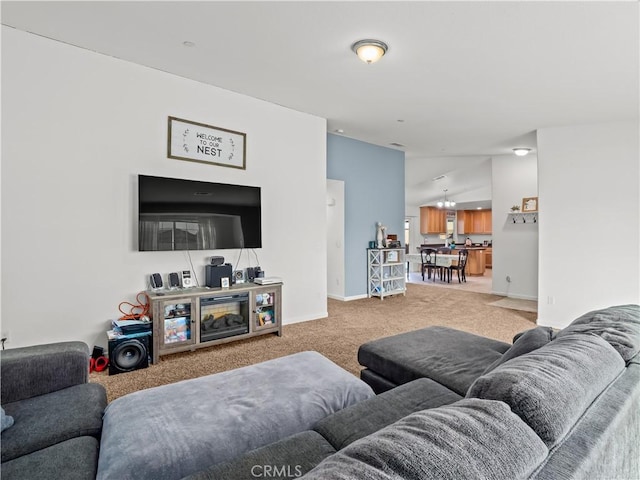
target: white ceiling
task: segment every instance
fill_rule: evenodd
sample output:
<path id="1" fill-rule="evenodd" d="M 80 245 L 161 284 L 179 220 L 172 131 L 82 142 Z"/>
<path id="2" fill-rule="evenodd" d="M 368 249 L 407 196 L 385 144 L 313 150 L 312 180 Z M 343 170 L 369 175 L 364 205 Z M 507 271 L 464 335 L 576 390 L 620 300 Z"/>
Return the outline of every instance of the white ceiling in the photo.
<path id="1" fill-rule="evenodd" d="M 445 173 L 455 176 L 456 170 L 482 163 L 492 155 L 509 154 L 514 146 L 535 147 L 535 129 L 545 127 L 638 119 L 639 91 L 638 2 L 427 2 L 333 2 L 244 2 L 139 1 L 135 2 L 19 2 L 1 1 L 2 23 L 16 28 L 326 118 L 329 133 L 341 128 L 347 137 L 406 151 L 406 159 L 426 161 L 425 179 Z M 375 65 L 364 64 L 350 51 L 351 43 L 364 38 L 380 39 L 390 45 L 387 55 Z M 443 183 L 431 182 L 413 196 L 418 204 L 442 195 Z M 457 194 L 470 190 L 469 185 L 451 181 L 444 187 Z M 194 47 L 183 46 L 184 41 L 194 42 Z"/>

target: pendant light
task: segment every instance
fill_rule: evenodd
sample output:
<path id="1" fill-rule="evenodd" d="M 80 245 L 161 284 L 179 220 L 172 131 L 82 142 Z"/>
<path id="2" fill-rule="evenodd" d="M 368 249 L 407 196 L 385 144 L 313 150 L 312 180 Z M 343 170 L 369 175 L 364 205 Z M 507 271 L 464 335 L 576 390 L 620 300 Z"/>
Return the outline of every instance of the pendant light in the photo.
<path id="1" fill-rule="evenodd" d="M 438 208 L 443 208 L 443 207 L 447 208 L 451 208 L 455 207 L 456 203 L 457 202 L 447 200 L 447 189 L 444 189 L 444 201 L 438 201 L 437 204 Z"/>

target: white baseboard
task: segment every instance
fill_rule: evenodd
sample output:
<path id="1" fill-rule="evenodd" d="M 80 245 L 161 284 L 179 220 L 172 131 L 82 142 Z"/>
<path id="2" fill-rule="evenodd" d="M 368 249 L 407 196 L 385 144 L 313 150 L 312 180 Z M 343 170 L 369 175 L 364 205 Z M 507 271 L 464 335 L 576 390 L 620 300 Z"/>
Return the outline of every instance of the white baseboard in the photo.
<path id="1" fill-rule="evenodd" d="M 524 295 L 512 294 L 507 294 L 507 292 L 502 292 L 492 291 L 491 294 L 510 298 L 519 299 L 525 300 L 538 301 L 538 298 L 533 296 Z"/>
<path id="2" fill-rule="evenodd" d="M 352 296 L 346 297 L 334 295 L 328 295 L 328 299 L 329 298 L 341 301 L 348 301 L 357 300 L 361 299 L 368 298 L 368 294 L 361 294 L 363 295 Z"/>

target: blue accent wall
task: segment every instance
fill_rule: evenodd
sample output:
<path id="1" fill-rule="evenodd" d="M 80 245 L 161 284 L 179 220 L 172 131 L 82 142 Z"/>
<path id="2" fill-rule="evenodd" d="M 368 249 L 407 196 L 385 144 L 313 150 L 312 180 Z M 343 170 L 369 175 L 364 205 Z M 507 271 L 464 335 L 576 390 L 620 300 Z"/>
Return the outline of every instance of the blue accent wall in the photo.
<path id="1" fill-rule="evenodd" d="M 367 260 L 366 251 L 369 242 L 376 239 L 376 223 L 379 221 L 387 227 L 386 234 L 396 234 L 404 246 L 405 192 L 405 156 L 404 152 L 371 144 L 337 135 L 327 134 L 327 178 L 344 181 L 345 185 L 345 235 L 344 242 L 345 260 L 345 298 L 367 294 Z"/>

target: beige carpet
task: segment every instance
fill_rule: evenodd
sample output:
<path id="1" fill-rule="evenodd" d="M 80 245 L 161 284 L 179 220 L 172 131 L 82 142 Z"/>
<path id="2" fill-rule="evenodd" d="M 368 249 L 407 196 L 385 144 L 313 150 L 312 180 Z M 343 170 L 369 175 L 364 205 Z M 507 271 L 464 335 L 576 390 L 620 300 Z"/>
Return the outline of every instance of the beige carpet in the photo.
<path id="1" fill-rule="evenodd" d="M 370 340 L 434 325 L 442 325 L 509 342 L 516 333 L 535 326 L 536 313 L 494 307 L 487 304 L 502 298 L 494 295 L 460 291 L 413 284 L 408 284 L 406 296 L 364 299 L 348 302 L 328 300 L 328 318 L 283 326 L 283 336 L 267 335 L 189 352 L 162 357 L 160 361 L 146 369 L 110 376 L 105 372 L 90 374 L 90 381 L 103 384 L 107 390 L 109 401 L 128 393 L 138 390 L 223 371 L 306 350 L 318 351 L 356 376 L 361 368 L 357 362 L 357 349 L 363 343 Z"/>
<path id="2" fill-rule="evenodd" d="M 510 309 L 537 313 L 537 301 L 527 300 L 523 299 L 507 298 L 503 298 L 503 299 L 489 303 L 490 306 L 492 306 Z"/>

